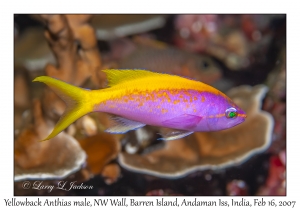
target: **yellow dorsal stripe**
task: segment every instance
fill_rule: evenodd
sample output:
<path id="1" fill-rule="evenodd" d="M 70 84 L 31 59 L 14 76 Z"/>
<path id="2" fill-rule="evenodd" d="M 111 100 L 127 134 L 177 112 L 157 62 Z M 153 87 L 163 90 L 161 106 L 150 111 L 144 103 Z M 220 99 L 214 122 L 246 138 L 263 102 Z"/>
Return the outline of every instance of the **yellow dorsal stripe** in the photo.
<path id="1" fill-rule="evenodd" d="M 165 74 L 153 72 L 145 70 L 137 69 L 132 70 L 130 69 L 108 69 L 106 70 L 101 70 L 106 73 L 107 78 L 108 82 L 108 86 L 111 87 L 118 84 L 125 82 L 128 82 L 132 80 L 139 79 L 147 77 L 156 76 L 160 76 Z M 170 75 L 168 76 L 173 76 L 171 75 Z"/>
<path id="2" fill-rule="evenodd" d="M 110 70 L 102 70 L 106 73 L 109 84 L 107 85 L 111 88 L 105 89 L 108 91 L 117 91 L 122 95 L 125 90 L 134 89 L 142 91 L 146 90 L 151 91 L 159 90 L 164 89 L 172 90 L 180 89 L 201 91 L 205 91 L 226 96 L 222 93 L 216 89 L 204 83 L 197 81 L 185 78 L 175 75 L 153 72 L 145 70 L 122 70 L 112 69 Z"/>

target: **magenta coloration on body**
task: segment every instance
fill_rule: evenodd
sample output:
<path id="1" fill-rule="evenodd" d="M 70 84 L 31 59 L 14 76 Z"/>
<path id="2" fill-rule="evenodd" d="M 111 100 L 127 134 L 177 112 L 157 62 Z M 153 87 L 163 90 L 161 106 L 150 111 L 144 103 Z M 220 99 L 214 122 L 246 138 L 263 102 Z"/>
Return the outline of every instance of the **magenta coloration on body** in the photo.
<path id="1" fill-rule="evenodd" d="M 95 111 L 107 112 L 113 114 L 135 121 L 141 121 L 145 124 L 165 127 L 190 131 L 213 131 L 226 129 L 242 123 L 245 119 L 245 113 L 228 98 L 221 95 L 217 95 L 213 93 L 202 91 L 203 92 L 192 90 L 160 90 L 156 91 L 133 92 L 119 98 L 115 98 L 101 103 L 95 106 Z M 238 114 L 235 119 L 228 119 L 224 111 L 230 108 L 234 108 Z"/>

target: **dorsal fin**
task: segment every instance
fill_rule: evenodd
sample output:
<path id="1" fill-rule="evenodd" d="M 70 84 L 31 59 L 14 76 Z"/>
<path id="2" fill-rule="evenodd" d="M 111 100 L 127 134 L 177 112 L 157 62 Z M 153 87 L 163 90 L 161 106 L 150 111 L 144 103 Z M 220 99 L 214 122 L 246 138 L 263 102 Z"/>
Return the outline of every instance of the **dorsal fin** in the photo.
<path id="1" fill-rule="evenodd" d="M 153 72 L 145 70 L 137 69 L 131 70 L 133 69 L 109 69 L 105 70 L 101 70 L 106 73 L 107 78 L 108 82 L 108 86 L 111 87 L 117 84 L 119 84 L 126 81 L 137 79 L 150 76 L 159 76 L 164 75 L 164 74 Z"/>

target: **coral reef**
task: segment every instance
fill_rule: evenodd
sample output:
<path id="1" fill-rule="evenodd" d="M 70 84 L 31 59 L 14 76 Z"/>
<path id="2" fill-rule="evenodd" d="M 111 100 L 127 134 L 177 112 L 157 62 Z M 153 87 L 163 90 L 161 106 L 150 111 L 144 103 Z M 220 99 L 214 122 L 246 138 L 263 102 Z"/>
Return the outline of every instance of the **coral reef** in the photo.
<path id="1" fill-rule="evenodd" d="M 44 134 L 50 132 L 52 128 L 49 122 L 45 121 L 42 115 L 41 104 L 37 99 L 34 103 L 34 124 L 29 126 L 21 132 L 15 142 L 14 159 L 15 163 L 14 178 L 17 181 L 24 179 L 60 179 L 65 177 L 79 170 L 81 166 L 85 161 L 86 155 L 76 140 L 71 136 L 63 132 L 48 142 L 40 143 L 39 140 L 42 139 Z"/>
<path id="2" fill-rule="evenodd" d="M 15 15 L 14 38 L 15 42 L 14 57 L 14 195 L 58 196 L 71 195 L 109 195 L 113 196 L 126 195 L 152 196 L 207 195 L 233 195 L 237 196 L 256 195 L 286 195 L 286 189 L 286 99 L 286 36 L 285 15 L 160 15 L 78 15 L 39 14 L 35 15 Z M 176 74 L 207 83 L 224 92 L 246 111 L 247 117 L 245 122 L 233 128 L 218 132 L 195 133 L 183 139 L 168 141 L 157 140 L 166 129 L 148 126 L 123 134 L 109 134 L 104 132 L 112 122 L 106 113 L 92 113 L 81 118 L 56 137 L 48 141 L 40 142 L 53 128 L 65 109 L 65 104 L 54 92 L 42 84 L 31 83 L 32 79 L 41 75 L 51 76 L 80 87 L 91 89 L 105 88 L 107 84 L 106 77 L 101 69 L 118 68 L 146 69 L 166 73 Z M 44 190 L 22 189 L 22 180 L 31 181 L 37 180 L 45 185 L 56 185 L 61 181 L 94 186 L 91 190 Z"/>
<path id="3" fill-rule="evenodd" d="M 107 133 L 100 133 L 96 135 L 95 135 L 79 140 L 80 145 L 87 154 L 87 167 L 91 172 L 94 175 L 100 174 L 104 168 L 106 164 L 107 164 L 112 160 L 116 158 L 119 153 L 120 149 L 120 142 L 118 138 L 117 137 Z M 108 169 L 107 167 L 105 175 L 109 171 L 109 167 Z M 98 151 L 100 150 L 101 152 Z"/>
<path id="4" fill-rule="evenodd" d="M 14 55 L 15 59 L 15 66 L 23 66 L 27 69 L 31 71 L 37 71 L 43 69 L 46 64 L 50 63 L 54 65 L 56 61 L 54 56 L 50 49 L 44 36 L 44 29 L 40 27 L 36 27 L 34 28 L 30 28 L 26 30 L 22 36 L 15 41 Z"/>
<path id="5" fill-rule="evenodd" d="M 272 20 L 280 17 L 281 16 L 263 15 L 248 15 L 180 15 L 176 17 L 175 26 L 177 32 L 174 38 L 176 45 L 187 50 L 195 52 L 205 52 L 223 61 L 228 68 L 232 70 L 239 70 L 247 68 L 253 64 L 256 59 L 259 59 L 259 55 L 263 56 L 270 42 L 273 35 L 272 31 L 268 27 Z"/>
<path id="6" fill-rule="evenodd" d="M 53 121 L 58 119 L 65 109 L 65 104 L 50 89 L 45 89 L 41 101 L 35 101 L 33 108 L 33 124 L 25 125 L 23 131 L 19 134 L 15 142 L 15 180 L 30 178 L 62 178 L 79 169 L 85 161 L 86 156 L 76 140 L 71 136 L 63 132 L 51 141 L 42 143 L 38 142 L 53 129 Z M 95 85 L 101 86 L 96 73 L 101 66 L 100 54 L 97 48 L 97 43 L 94 32 L 92 27 L 87 24 L 92 15 L 42 15 L 37 17 L 47 25 L 47 29 L 45 35 L 51 49 L 57 60 L 57 65 L 48 64 L 45 69 L 46 75 L 54 77 L 77 85 L 81 85 L 90 77 L 94 78 Z M 91 127 L 84 118 L 83 126 L 88 130 L 88 134 L 91 134 Z M 16 105 L 21 104 L 26 102 L 18 102 Z M 18 96 L 19 101 L 24 100 Z M 22 89 L 26 92 L 26 87 Z"/>
<path id="7" fill-rule="evenodd" d="M 286 151 L 282 151 L 277 155 L 275 155 L 270 158 L 270 162 L 269 175 L 267 179 L 266 184 L 262 186 L 259 190 L 257 194 L 258 195 L 262 196 L 263 195 L 278 195 L 282 196 L 286 195 Z"/>

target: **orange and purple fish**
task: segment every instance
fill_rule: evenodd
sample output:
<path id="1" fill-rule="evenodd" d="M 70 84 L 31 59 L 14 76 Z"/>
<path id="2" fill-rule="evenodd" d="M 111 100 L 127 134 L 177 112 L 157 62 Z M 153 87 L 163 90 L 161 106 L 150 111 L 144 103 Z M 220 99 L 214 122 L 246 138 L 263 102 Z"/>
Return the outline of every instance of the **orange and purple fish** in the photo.
<path id="1" fill-rule="evenodd" d="M 44 76 L 37 77 L 32 81 L 37 81 L 45 83 L 57 93 L 66 102 L 67 106 L 65 111 L 49 136 L 43 140 L 51 139 L 62 131 L 80 117 L 91 112 L 104 112 L 116 115 L 114 118 L 115 124 L 105 131 L 112 133 L 123 133 L 140 128 L 146 125 L 159 126 L 173 129 L 174 130 L 163 135 L 161 140 L 172 140 L 184 137 L 194 132 L 203 131 L 216 131 L 230 128 L 239 124 L 245 120 L 246 116 L 245 112 L 238 107 L 233 101 L 224 94 L 216 89 L 201 82 L 174 75 L 165 74 L 152 72 L 144 70 L 102 70 L 106 73 L 108 80 L 108 88 L 97 90 L 89 90 L 80 88 L 50 77 Z"/>

